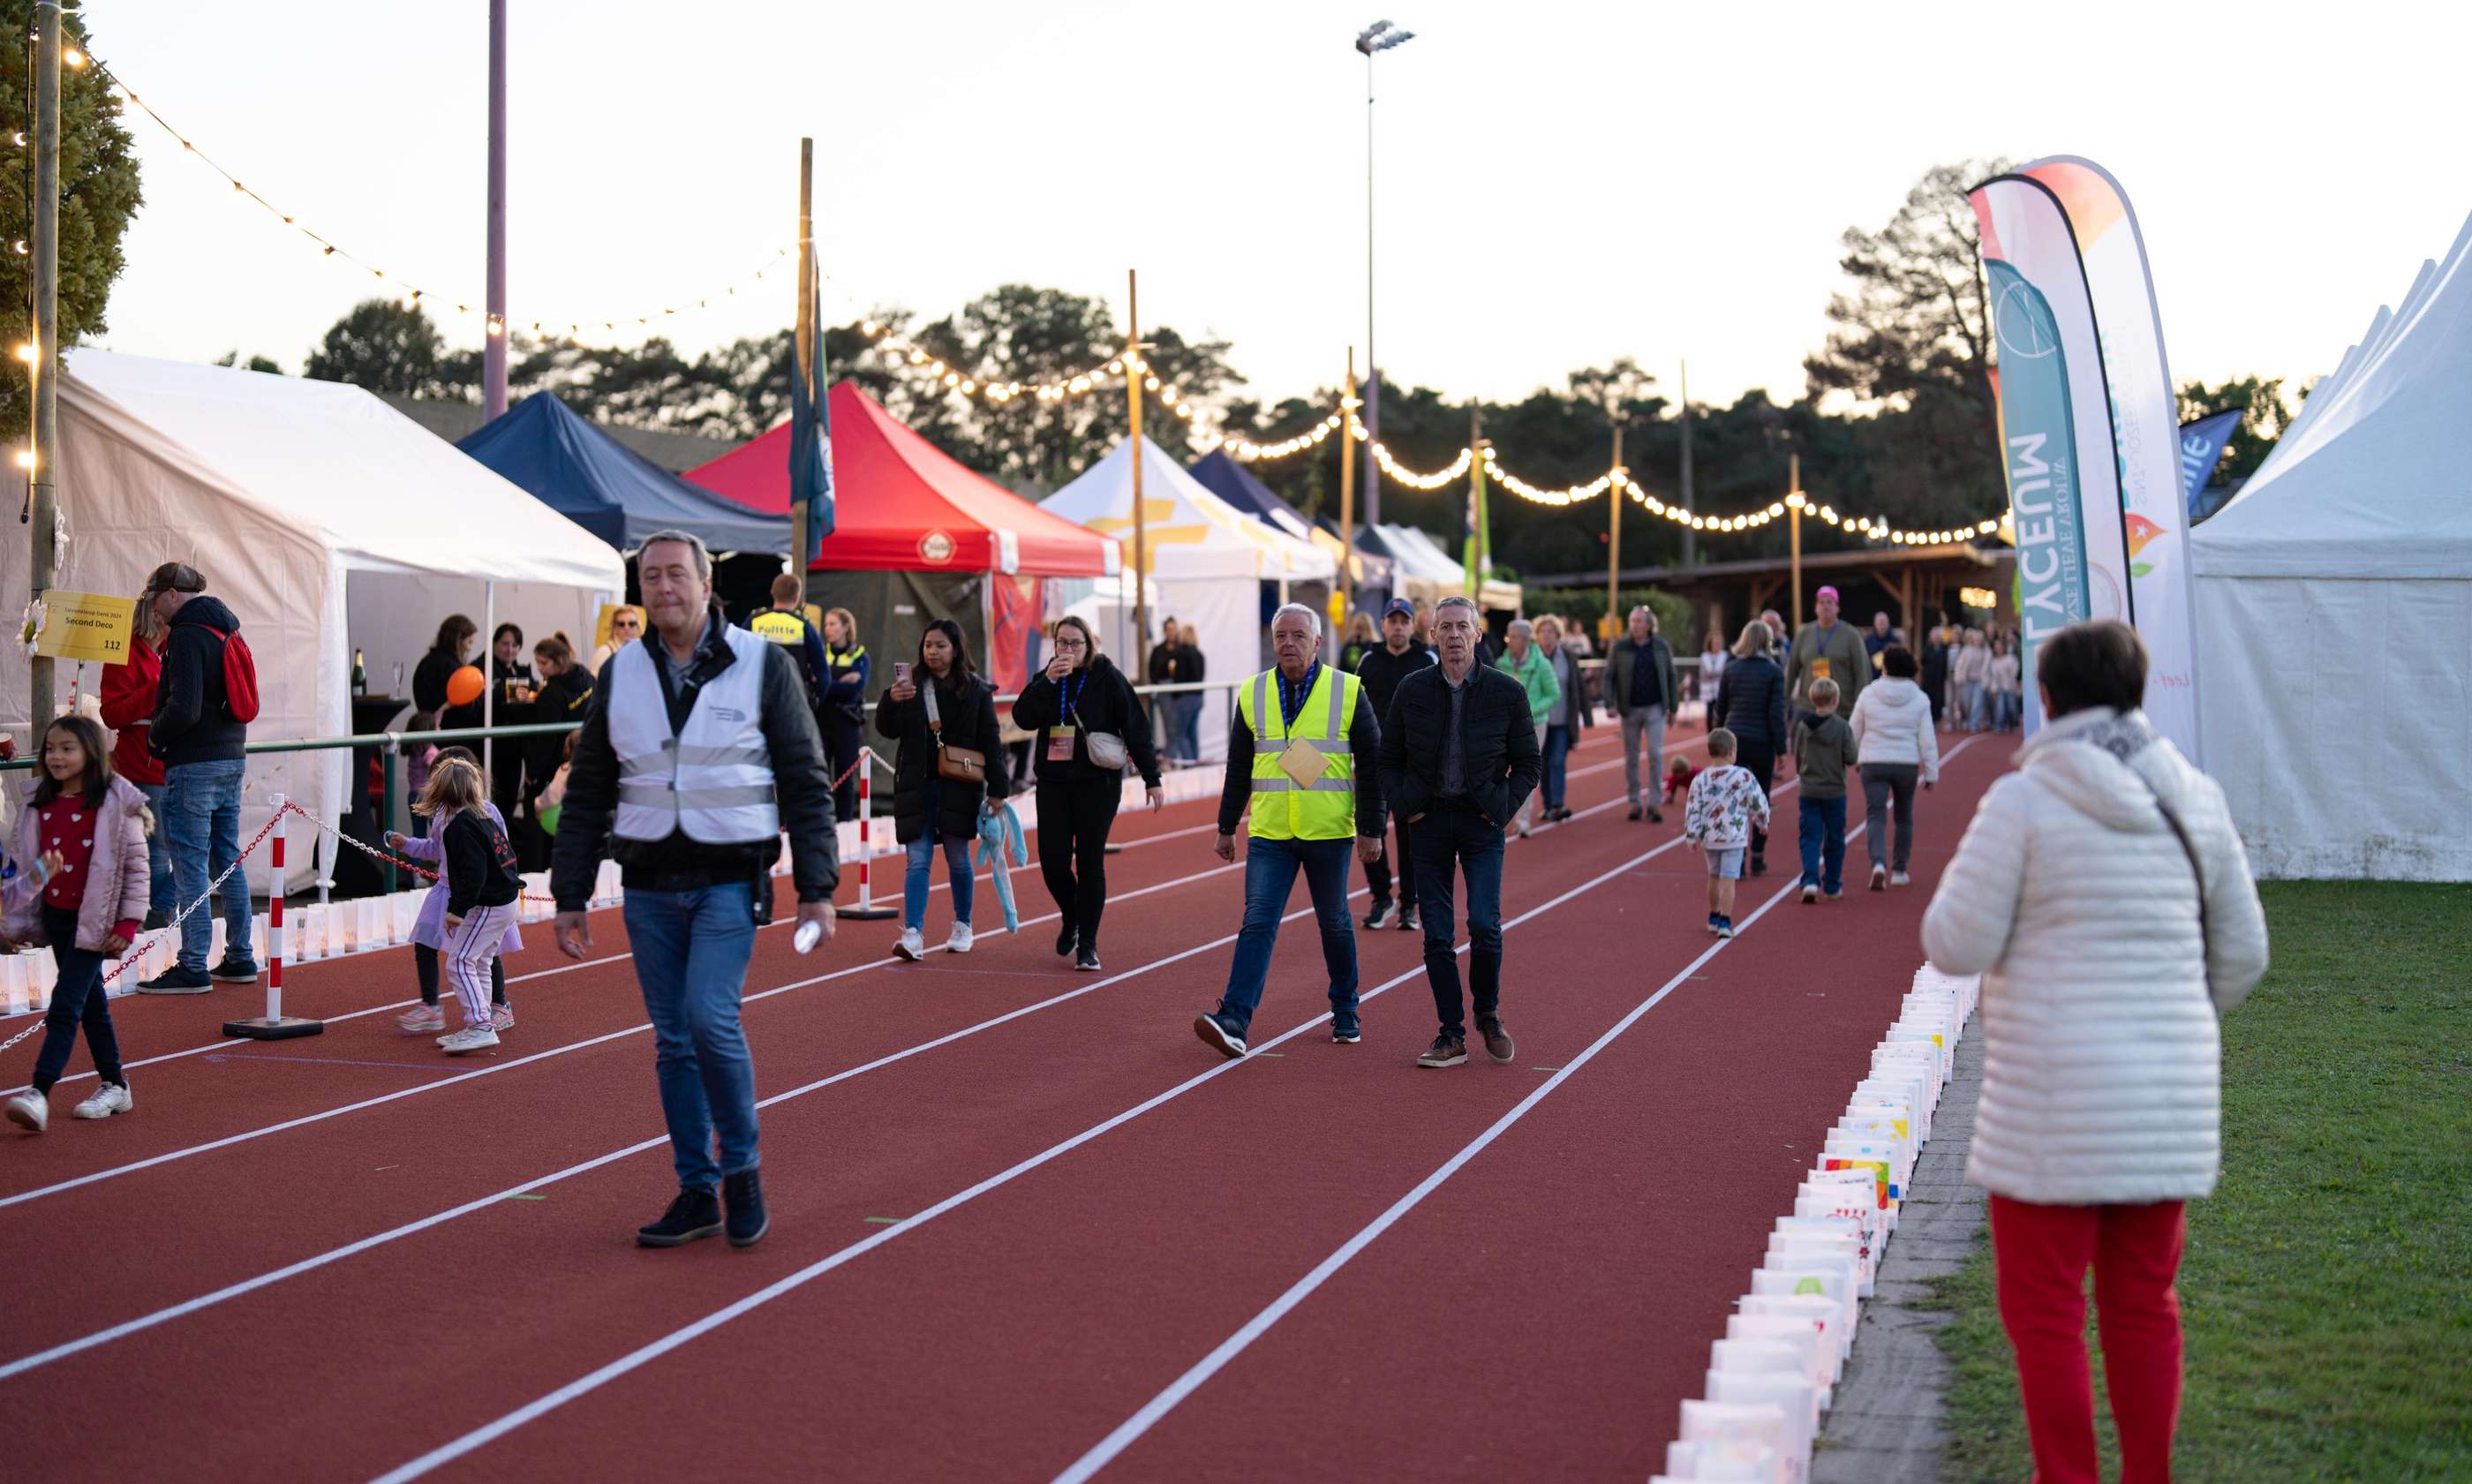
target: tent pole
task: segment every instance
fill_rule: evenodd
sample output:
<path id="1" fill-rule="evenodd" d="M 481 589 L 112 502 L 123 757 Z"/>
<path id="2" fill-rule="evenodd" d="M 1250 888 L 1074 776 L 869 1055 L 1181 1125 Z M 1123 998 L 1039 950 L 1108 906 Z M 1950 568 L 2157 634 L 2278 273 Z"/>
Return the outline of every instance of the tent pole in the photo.
<path id="1" fill-rule="evenodd" d="M 483 631 L 487 636 L 482 663 L 485 683 L 483 695 L 484 706 L 483 725 L 485 729 L 492 725 L 494 713 L 494 649 L 496 626 L 494 616 L 495 579 L 487 579 L 485 583 L 485 620 Z M 488 780 L 487 792 L 494 795 L 494 776 L 491 772 L 494 739 L 485 736 L 481 753 L 485 780 Z"/>
<path id="2" fill-rule="evenodd" d="M 1147 654 L 1151 632 L 1147 602 L 1146 522 L 1142 488 L 1143 448 L 1143 390 L 1147 368 L 1139 357 L 1142 346 L 1138 325 L 1137 271 L 1129 268 L 1129 341 L 1125 359 L 1132 464 L 1131 497 L 1134 542 L 1135 593 L 1133 648 L 1129 651 L 1134 660 L 1136 676 L 1147 674 Z"/>

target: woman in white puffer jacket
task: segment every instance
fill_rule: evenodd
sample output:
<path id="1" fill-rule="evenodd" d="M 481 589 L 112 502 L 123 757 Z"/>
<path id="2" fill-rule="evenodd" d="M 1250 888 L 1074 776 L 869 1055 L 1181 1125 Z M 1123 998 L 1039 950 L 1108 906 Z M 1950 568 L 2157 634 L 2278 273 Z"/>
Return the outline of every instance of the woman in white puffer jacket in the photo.
<path id="1" fill-rule="evenodd" d="M 1908 885 L 1916 787 L 1936 785 L 1938 772 L 1938 749 L 1929 698 L 1914 680 L 1918 668 L 1911 651 L 1893 644 L 1881 649 L 1877 661 L 1884 677 L 1864 688 L 1849 718 L 1858 752 L 1866 810 L 1866 836 L 1871 861 L 1870 889 Z M 1891 803 L 1895 833 L 1891 877 L 1889 831 Z"/>
<path id="2" fill-rule="evenodd" d="M 1985 1066 L 1966 1177 L 1989 1192 L 1999 1307 L 2015 1353 L 2038 1481 L 2095 1484 L 2097 1459 L 2081 1292 L 2092 1265 L 2109 1390 L 2122 1445 L 2123 1484 L 2167 1480 L 2180 1388 L 2180 1336 L 2175 1282 L 2184 1233 L 2184 1202 L 2211 1194 L 2219 1173 L 2220 1014 L 2239 1004 L 2265 971 L 2269 954 L 2262 909 L 2222 791 L 2150 726 L 2137 707 L 2145 693 L 2146 654 L 2131 629 L 2110 621 L 2071 625 L 2042 642 L 2036 667 L 2047 723 L 2020 752 L 2020 769 L 1986 793 L 1923 922 L 1930 961 L 1950 974 L 1981 973 Z"/>

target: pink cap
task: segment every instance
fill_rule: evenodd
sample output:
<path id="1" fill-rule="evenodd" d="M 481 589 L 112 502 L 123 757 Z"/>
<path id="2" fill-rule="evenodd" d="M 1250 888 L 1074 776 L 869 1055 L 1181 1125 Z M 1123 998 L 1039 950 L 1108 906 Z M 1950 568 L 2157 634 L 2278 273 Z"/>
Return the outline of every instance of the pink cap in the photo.
<path id="1" fill-rule="evenodd" d="M 1834 601 L 1842 601 L 1840 592 L 1832 585 L 1823 585 L 1817 590 L 1816 599 L 1824 599 Z"/>

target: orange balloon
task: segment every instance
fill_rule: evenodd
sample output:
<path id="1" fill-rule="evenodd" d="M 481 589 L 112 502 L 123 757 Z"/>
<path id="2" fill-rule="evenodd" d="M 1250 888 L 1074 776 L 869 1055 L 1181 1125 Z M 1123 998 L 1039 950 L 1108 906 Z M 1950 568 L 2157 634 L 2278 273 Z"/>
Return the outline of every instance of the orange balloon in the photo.
<path id="1" fill-rule="evenodd" d="M 446 684 L 446 695 L 449 705 L 460 707 L 472 704 L 481 698 L 486 683 L 481 671 L 476 666 L 465 666 L 451 673 Z"/>

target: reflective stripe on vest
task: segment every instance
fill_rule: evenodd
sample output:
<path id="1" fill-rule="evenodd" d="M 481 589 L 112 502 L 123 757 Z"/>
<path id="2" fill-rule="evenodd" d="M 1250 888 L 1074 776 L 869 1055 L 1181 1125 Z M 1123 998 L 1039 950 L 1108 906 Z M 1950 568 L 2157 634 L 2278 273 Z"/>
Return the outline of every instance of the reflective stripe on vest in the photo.
<path id="1" fill-rule="evenodd" d="M 1277 671 L 1264 671 L 1238 692 L 1238 708 L 1255 740 L 1250 763 L 1251 834 L 1262 838 L 1342 839 L 1355 835 L 1356 764 L 1345 734 L 1362 684 L 1355 675 L 1324 664 L 1291 730 L 1284 721 L 1275 694 Z M 1321 775 L 1298 785 L 1278 764 L 1279 757 L 1295 742 L 1303 742 L 1322 757 Z"/>
<path id="2" fill-rule="evenodd" d="M 609 691 L 608 728 L 619 775 L 616 836 L 652 842 L 680 832 L 701 843 L 726 844 L 771 840 L 780 833 L 769 747 L 762 733 L 763 672 L 772 645 L 749 630 L 730 627 L 724 632 L 734 662 L 698 690 L 683 731 L 673 737 L 655 659 L 645 642 L 624 646 L 605 669 L 601 684 Z"/>

